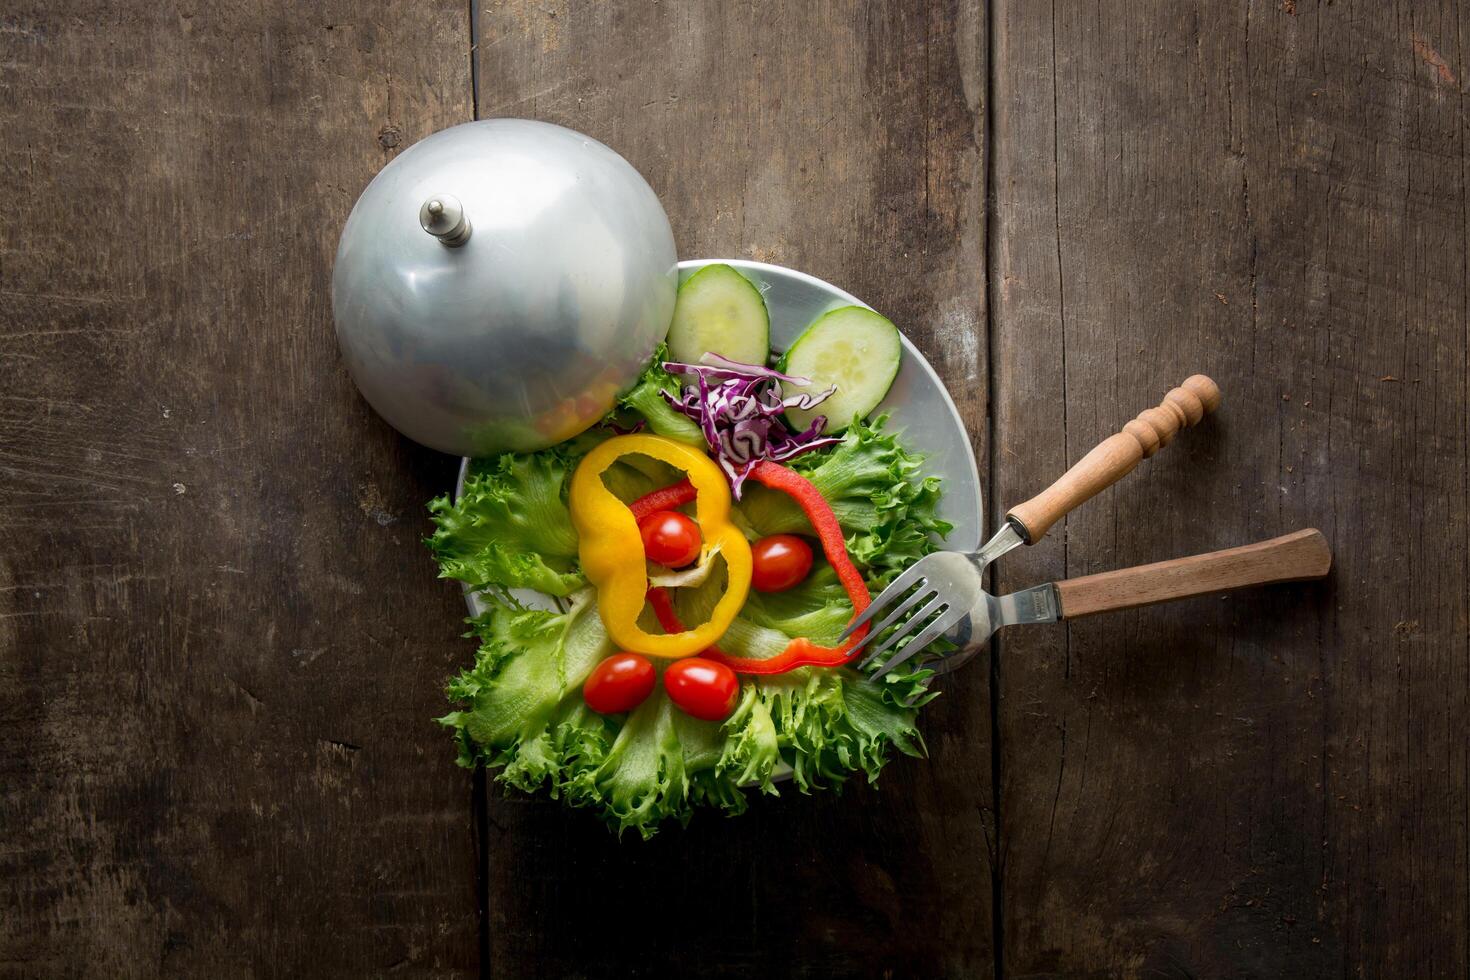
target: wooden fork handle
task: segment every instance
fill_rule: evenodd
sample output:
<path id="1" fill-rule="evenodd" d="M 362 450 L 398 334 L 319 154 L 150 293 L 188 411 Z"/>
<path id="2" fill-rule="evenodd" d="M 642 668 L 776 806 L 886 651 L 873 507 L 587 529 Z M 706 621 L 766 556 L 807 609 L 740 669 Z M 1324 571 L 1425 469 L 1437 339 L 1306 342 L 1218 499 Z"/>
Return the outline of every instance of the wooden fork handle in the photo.
<path id="1" fill-rule="evenodd" d="M 1323 578 L 1328 573 L 1332 558 L 1328 543 L 1319 530 L 1307 529 L 1251 545 L 1055 582 L 1062 618 L 1066 619 L 1265 584 Z"/>
<path id="2" fill-rule="evenodd" d="M 1167 393 L 1159 406 L 1145 410 L 1116 433 L 1100 443 L 1048 488 L 1024 503 L 1010 510 L 1007 516 L 1020 525 L 1027 543 L 1036 543 L 1054 523 L 1073 509 L 1131 472 L 1143 458 L 1147 458 L 1169 443 L 1181 428 L 1192 426 L 1218 407 L 1221 395 L 1217 384 L 1204 375 L 1195 375 Z"/>

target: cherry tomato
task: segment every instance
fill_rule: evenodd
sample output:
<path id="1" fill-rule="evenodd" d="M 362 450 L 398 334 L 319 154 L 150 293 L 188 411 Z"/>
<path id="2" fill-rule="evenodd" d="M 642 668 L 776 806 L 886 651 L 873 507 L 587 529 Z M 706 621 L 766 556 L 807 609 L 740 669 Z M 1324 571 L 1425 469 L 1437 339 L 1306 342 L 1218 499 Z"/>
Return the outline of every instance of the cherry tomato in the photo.
<path id="1" fill-rule="evenodd" d="M 647 515 L 638 524 L 646 555 L 653 562 L 672 568 L 677 568 L 689 564 L 698 558 L 701 548 L 701 535 L 697 524 L 688 517 L 675 511 L 661 510 Z"/>
<path id="2" fill-rule="evenodd" d="M 591 709 L 602 714 L 619 713 L 629 711 L 641 704 L 652 692 L 656 682 L 656 672 L 651 662 L 641 655 L 630 653 L 619 653 L 602 660 L 592 671 L 584 684 L 584 700 Z"/>
<path id="3" fill-rule="evenodd" d="M 689 657 L 675 662 L 666 669 L 664 675 L 664 686 L 674 704 L 686 713 L 701 720 L 716 721 L 726 719 L 734 708 L 739 696 L 739 682 L 734 672 L 725 665 L 699 657 Z"/>
<path id="4" fill-rule="evenodd" d="M 810 571 L 813 561 L 813 553 L 809 544 L 802 538 L 792 534 L 778 534 L 761 538 L 752 547 L 752 586 L 759 592 L 776 592 L 788 589 L 802 581 Z"/>

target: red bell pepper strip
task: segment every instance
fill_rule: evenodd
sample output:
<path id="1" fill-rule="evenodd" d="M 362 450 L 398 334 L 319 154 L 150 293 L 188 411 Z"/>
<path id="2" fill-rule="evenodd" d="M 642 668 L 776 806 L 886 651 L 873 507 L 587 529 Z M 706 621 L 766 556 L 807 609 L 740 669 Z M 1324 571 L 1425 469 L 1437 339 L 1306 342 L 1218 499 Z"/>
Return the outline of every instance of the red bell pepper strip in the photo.
<path id="1" fill-rule="evenodd" d="M 750 475 L 763 485 L 786 492 L 800 505 L 816 532 L 825 554 L 852 602 L 855 617 L 869 606 L 871 597 L 863 578 L 849 558 L 838 520 L 825 500 L 810 482 L 790 468 L 768 461 L 761 461 Z M 867 624 L 857 630 L 840 647 L 823 647 L 804 637 L 794 638 L 780 654 L 766 659 L 733 657 L 712 646 L 698 655 L 723 664 L 739 673 L 771 676 L 804 666 L 838 666 L 848 663 L 856 654 L 853 648 L 867 636 Z M 648 599 L 665 632 L 683 632 L 684 628 L 665 589 L 653 588 L 648 591 Z"/>
<path id="2" fill-rule="evenodd" d="M 667 633 L 675 633 L 684 632 L 685 628 L 673 607 L 672 602 L 666 589 L 655 585 L 647 591 L 647 598 L 661 627 Z"/>
<path id="3" fill-rule="evenodd" d="M 825 555 L 852 602 L 855 616 L 864 611 L 872 600 L 864 578 L 848 557 L 844 536 L 838 519 L 825 499 L 813 484 L 793 469 L 768 460 L 763 460 L 753 469 L 751 476 L 763 485 L 783 492 L 792 497 L 801 508 L 817 534 Z"/>
<path id="4" fill-rule="evenodd" d="M 678 482 L 651 492 L 633 501 L 629 506 L 636 522 L 652 513 L 663 510 L 671 510 L 696 499 L 697 492 L 687 477 Z"/>

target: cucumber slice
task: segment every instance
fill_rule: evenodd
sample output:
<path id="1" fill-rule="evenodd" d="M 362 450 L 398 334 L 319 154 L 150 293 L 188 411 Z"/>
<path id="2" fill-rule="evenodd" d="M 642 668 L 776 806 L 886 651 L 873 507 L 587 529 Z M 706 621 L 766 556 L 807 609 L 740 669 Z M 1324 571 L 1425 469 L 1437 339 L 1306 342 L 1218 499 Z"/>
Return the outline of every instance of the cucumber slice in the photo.
<path id="1" fill-rule="evenodd" d="M 777 368 L 783 372 L 812 379 L 812 385 L 805 389 L 785 385 L 787 397 L 805 391 L 819 391 L 836 384 L 837 392 L 811 410 L 791 409 L 785 415 L 797 432 L 805 429 L 816 415 L 828 416 L 827 432 L 841 432 L 856 418 L 865 417 L 882 402 L 898 373 L 903 350 L 897 328 L 888 319 L 865 307 L 849 306 L 830 311 L 811 323 L 781 358 Z"/>
<path id="2" fill-rule="evenodd" d="M 673 360 L 697 364 L 704 353 L 713 352 L 735 361 L 765 366 L 769 354 L 769 314 L 759 290 L 735 269 L 722 263 L 702 267 L 680 286 L 668 337 L 669 352 Z"/>

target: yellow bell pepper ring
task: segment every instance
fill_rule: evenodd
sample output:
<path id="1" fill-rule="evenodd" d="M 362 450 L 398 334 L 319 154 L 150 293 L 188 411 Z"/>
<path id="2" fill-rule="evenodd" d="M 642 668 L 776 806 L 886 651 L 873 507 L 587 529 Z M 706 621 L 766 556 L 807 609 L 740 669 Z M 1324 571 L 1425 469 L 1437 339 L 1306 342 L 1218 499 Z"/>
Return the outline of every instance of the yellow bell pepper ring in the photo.
<path id="1" fill-rule="evenodd" d="M 717 465 L 697 447 L 655 435 L 638 433 L 610 438 L 589 452 L 579 464 L 571 480 L 568 503 L 571 518 L 578 534 L 581 569 L 597 590 L 598 612 L 613 641 L 624 650 L 672 659 L 696 654 L 718 641 L 743 606 L 750 588 L 752 561 L 748 540 L 730 520 L 731 495 L 727 481 Z M 727 566 L 728 585 L 706 623 L 675 634 L 650 634 L 636 623 L 645 605 L 648 583 L 643 544 L 636 521 L 628 505 L 606 488 L 601 474 L 622 457 L 641 453 L 685 472 L 696 491 L 695 517 L 701 528 L 703 561 L 716 546 Z"/>

